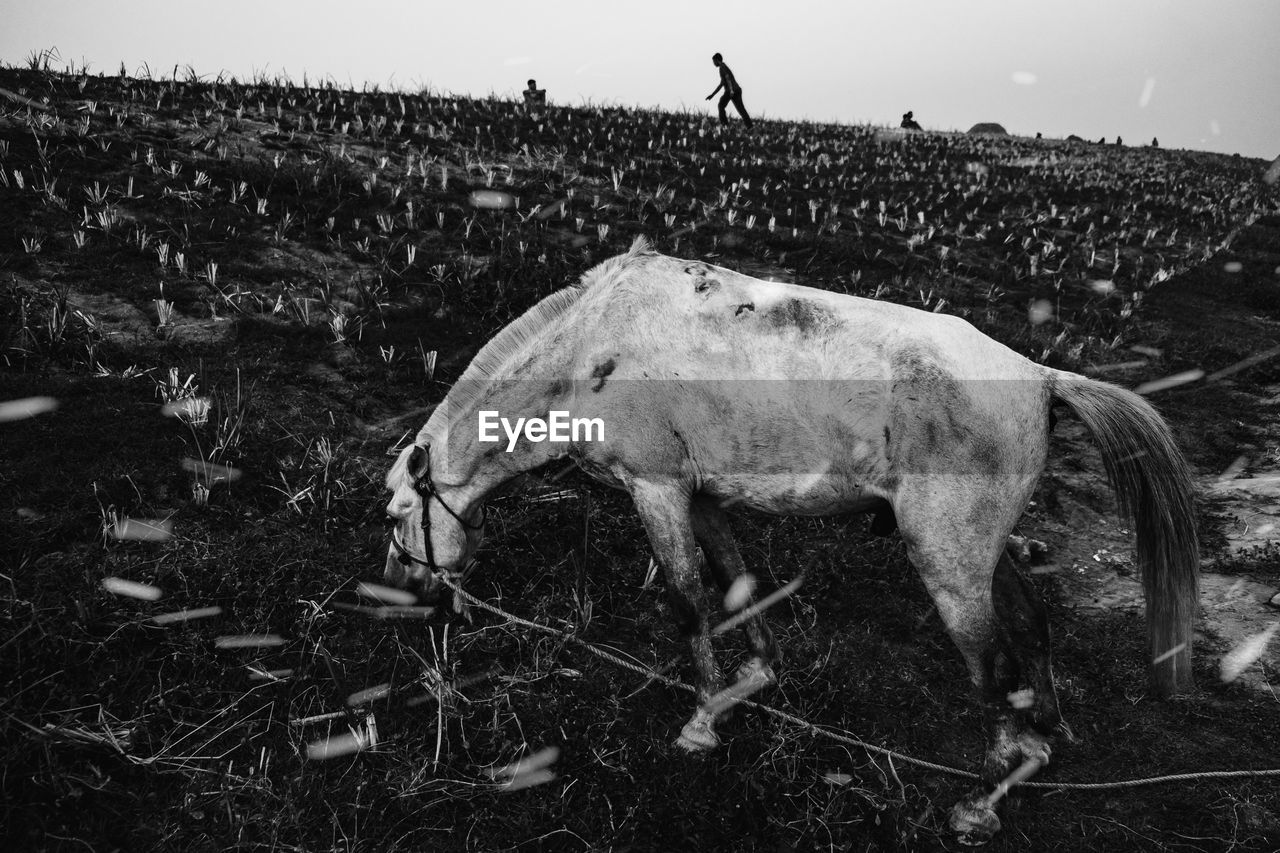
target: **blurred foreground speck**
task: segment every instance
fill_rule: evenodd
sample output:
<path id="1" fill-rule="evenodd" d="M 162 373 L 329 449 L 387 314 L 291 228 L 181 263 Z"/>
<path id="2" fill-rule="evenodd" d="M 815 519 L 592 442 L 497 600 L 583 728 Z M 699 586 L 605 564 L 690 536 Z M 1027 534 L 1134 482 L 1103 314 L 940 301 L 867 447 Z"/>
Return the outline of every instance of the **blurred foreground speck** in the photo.
<path id="1" fill-rule="evenodd" d="M 118 520 L 111 528 L 111 535 L 118 540 L 147 541 L 166 541 L 172 537 L 172 521 L 165 519 L 144 519 L 127 518 Z"/>
<path id="2" fill-rule="evenodd" d="M 384 683 L 372 687 L 355 692 L 348 696 L 346 702 L 348 706 L 355 707 L 368 703 L 375 700 L 387 697 L 390 693 L 390 683 Z"/>
<path id="3" fill-rule="evenodd" d="M 105 590 L 114 594 L 149 601 L 155 601 L 162 597 L 162 590 L 157 587 L 116 577 L 107 577 L 102 582 L 102 586 Z"/>
<path id="4" fill-rule="evenodd" d="M 32 418 L 42 414 L 56 410 L 59 404 L 56 398 L 45 396 L 40 396 L 0 402 L 0 423 Z"/>
<path id="5" fill-rule="evenodd" d="M 724 607 L 730 611 L 737 611 L 749 603 L 756 584 L 754 576 L 749 573 L 744 573 L 734 580 L 724 597 Z"/>
<path id="6" fill-rule="evenodd" d="M 238 469 L 224 464 L 189 458 L 184 458 L 181 463 L 182 469 L 199 477 L 205 485 L 210 485 L 235 482 L 241 478 L 243 472 Z"/>
<path id="7" fill-rule="evenodd" d="M 1198 369 L 1193 369 L 1139 385 L 1134 392 L 1140 395 L 1146 395 L 1198 381 L 1205 376 L 1205 371 Z"/>
<path id="8" fill-rule="evenodd" d="M 1154 657 L 1152 661 L 1153 664 L 1158 664 L 1177 655 L 1186 648 L 1186 643 L 1180 643 L 1166 651 Z"/>
<path id="9" fill-rule="evenodd" d="M 365 735 L 355 732 L 350 732 L 308 744 L 306 748 L 306 755 L 309 760 L 324 760 L 356 753 L 370 747 Z"/>
<path id="10" fill-rule="evenodd" d="M 254 648 L 277 647 L 285 644 L 285 640 L 277 634 L 248 634 L 246 635 L 229 635 L 221 636 L 215 639 L 215 647 L 221 649 Z"/>
<path id="11" fill-rule="evenodd" d="M 1266 629 L 1250 636 L 1230 650 L 1222 659 L 1220 665 L 1220 677 L 1225 684 L 1235 680 L 1248 668 L 1261 657 L 1270 641 L 1280 629 L 1280 622 L 1274 622 Z"/>
<path id="12" fill-rule="evenodd" d="M 153 624 L 164 625 L 220 615 L 223 611 L 219 605 L 206 607 L 186 609 L 179 611 L 161 614 L 151 617 Z"/>
<path id="13" fill-rule="evenodd" d="M 509 792 L 546 783 L 555 779 L 555 774 L 546 768 L 557 760 L 560 754 L 559 747 L 551 746 L 531 754 L 517 762 L 498 768 L 491 768 L 487 772 L 490 777 L 501 786 L 501 790 Z"/>
<path id="14" fill-rule="evenodd" d="M 469 200 L 471 206 L 480 209 L 496 209 L 501 210 L 515 208 L 515 200 L 512 195 L 504 192 L 491 190 L 476 190 L 471 193 Z"/>
<path id="15" fill-rule="evenodd" d="M 386 586 L 369 582 L 360 582 L 357 588 L 359 594 L 369 599 L 388 605 L 410 606 L 416 603 L 417 599 L 416 595 L 406 590 Z"/>

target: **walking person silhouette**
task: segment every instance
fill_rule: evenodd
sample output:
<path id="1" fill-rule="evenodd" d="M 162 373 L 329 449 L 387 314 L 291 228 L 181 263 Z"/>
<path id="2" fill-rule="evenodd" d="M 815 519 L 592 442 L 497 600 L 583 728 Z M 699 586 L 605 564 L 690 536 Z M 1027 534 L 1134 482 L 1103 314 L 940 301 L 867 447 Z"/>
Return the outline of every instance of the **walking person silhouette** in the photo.
<path id="1" fill-rule="evenodd" d="M 705 100 L 711 100 L 723 87 L 724 93 L 718 103 L 718 111 L 721 124 L 727 124 L 729 120 L 726 111 L 727 106 L 731 101 L 747 127 L 751 128 L 753 123 L 743 104 L 742 97 L 742 90 L 729 67 L 723 60 L 721 54 L 717 52 L 713 55 L 712 60 L 715 66 L 719 68 L 721 82 Z"/>

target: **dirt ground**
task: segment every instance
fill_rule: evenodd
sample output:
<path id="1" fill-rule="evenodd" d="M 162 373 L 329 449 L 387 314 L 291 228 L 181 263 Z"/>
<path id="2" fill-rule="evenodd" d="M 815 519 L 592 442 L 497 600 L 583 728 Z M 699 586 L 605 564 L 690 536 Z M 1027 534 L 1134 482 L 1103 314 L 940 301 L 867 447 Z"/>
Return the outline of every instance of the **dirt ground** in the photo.
<path id="1" fill-rule="evenodd" d="M 946 815 L 970 783 L 893 761 L 756 710 L 734 714 L 715 754 L 689 758 L 672 745 L 693 704 L 687 694 L 586 654 L 574 642 L 474 610 L 470 622 L 440 603 L 402 620 L 372 615 L 356 585 L 378 579 L 386 553 L 383 479 L 396 446 L 416 430 L 481 344 L 516 315 L 645 232 L 665 251 L 775 278 L 955 313 L 1029 357 L 1132 387 L 1197 369 L 1201 378 L 1150 394 L 1196 471 L 1203 575 L 1194 695 L 1163 703 L 1146 694 L 1144 628 L 1129 536 L 1083 426 L 1064 416 L 1051 439 L 1050 465 L 1017 532 L 1048 543 L 1048 559 L 1025 566 L 1050 609 L 1059 695 L 1076 740 L 1060 742 L 1038 782 L 1100 782 L 1197 771 L 1280 768 L 1280 606 L 1280 216 L 1265 216 L 1219 245 L 1241 214 L 1227 188 L 1254 187 L 1253 163 L 1203 153 L 1137 149 L 761 122 L 751 139 L 691 117 L 561 108 L 533 119 L 508 103 L 258 85 L 44 75 L 4 71 L 3 86 L 54 106 L 0 115 L 0 237 L 0 268 L 1 400 L 53 396 L 58 410 L 0 424 L 0 679 L 3 850 L 918 850 L 957 850 Z M 826 728 L 949 766 L 972 770 L 981 759 L 981 722 L 963 665 L 896 537 L 870 537 L 865 518 L 783 519 L 742 515 L 733 527 L 764 594 L 806 572 L 804 586 L 769 612 L 785 656 L 762 702 Z M 665 672 L 684 674 L 685 655 L 629 499 L 569 470 L 547 470 L 493 505 L 490 538 L 467 588 L 482 599 Z M 990 851 L 1272 851 L 1280 849 L 1280 785 L 1270 778 L 1190 781 L 1142 788 L 1015 791 Z M 543 784 L 507 791 L 490 772 L 553 745 L 561 751 Z M 198 427 L 162 413 L 189 375 L 212 410 Z M 378 738 L 353 754 L 319 761 L 311 750 L 362 727 Z M 142 542 L 117 535 L 128 517 L 172 522 L 173 536 Z M 203 494 L 191 461 L 215 457 L 236 475 Z M 518 208 L 483 211 L 468 199 L 498 185 L 524 197 Z M 154 601 L 111 593 L 107 579 L 134 581 L 164 596 Z M 727 672 L 741 660 L 737 637 L 715 643 Z M 1237 677 L 1223 680 L 1222 659 L 1253 648 Z M 190 607 L 219 612 L 171 624 L 154 618 Z M 1028 322 L 1032 300 L 1055 301 L 1052 321 Z M 1103 297 L 1085 283 L 1110 274 L 1119 286 Z M 272 638 L 262 649 L 224 646 L 241 636 Z M 727 155 L 750 143 L 758 157 Z"/>

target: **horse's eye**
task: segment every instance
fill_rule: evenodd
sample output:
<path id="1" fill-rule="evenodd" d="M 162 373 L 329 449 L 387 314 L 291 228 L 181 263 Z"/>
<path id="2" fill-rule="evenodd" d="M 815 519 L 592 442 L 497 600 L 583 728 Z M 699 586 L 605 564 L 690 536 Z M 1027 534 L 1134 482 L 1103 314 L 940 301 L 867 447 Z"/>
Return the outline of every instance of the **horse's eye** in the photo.
<path id="1" fill-rule="evenodd" d="M 396 526 L 399 520 L 389 515 L 385 515 L 383 521 L 383 525 L 385 529 L 390 529 Z"/>

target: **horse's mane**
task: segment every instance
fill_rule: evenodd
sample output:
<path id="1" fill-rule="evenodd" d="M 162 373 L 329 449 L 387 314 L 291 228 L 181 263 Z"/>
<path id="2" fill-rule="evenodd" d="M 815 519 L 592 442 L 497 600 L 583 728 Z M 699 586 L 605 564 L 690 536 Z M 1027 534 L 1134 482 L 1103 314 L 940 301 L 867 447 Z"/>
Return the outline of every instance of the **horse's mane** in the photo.
<path id="1" fill-rule="evenodd" d="M 561 317 L 590 289 L 613 277 L 635 260 L 655 253 L 644 236 L 637 236 L 626 253 L 609 258 L 584 273 L 580 280 L 547 296 L 503 329 L 483 346 L 417 435 L 415 445 L 429 444 L 429 438 L 441 424 L 450 408 L 464 408 L 475 402 L 482 390 L 482 383 L 474 380 L 499 378 L 504 365 L 544 332 L 552 323 Z M 401 482 L 411 478 L 408 469 L 408 459 L 414 445 L 409 445 L 401 454 L 387 476 L 387 485 L 393 489 Z"/>

